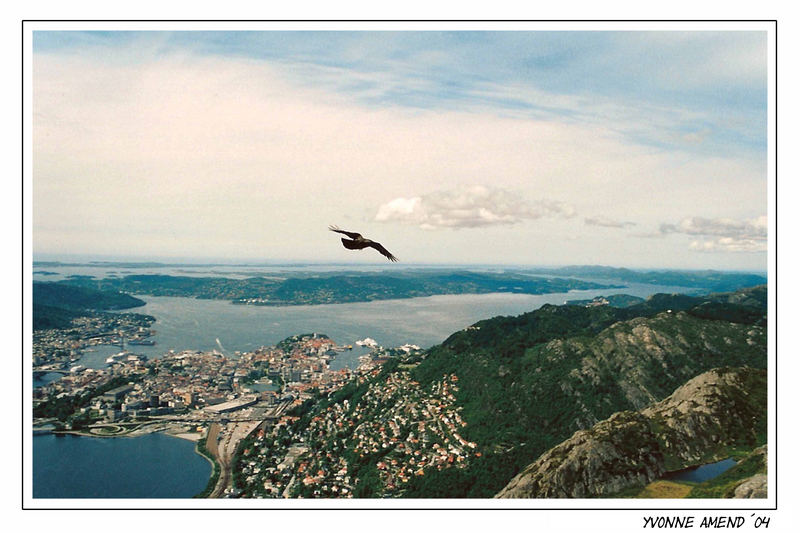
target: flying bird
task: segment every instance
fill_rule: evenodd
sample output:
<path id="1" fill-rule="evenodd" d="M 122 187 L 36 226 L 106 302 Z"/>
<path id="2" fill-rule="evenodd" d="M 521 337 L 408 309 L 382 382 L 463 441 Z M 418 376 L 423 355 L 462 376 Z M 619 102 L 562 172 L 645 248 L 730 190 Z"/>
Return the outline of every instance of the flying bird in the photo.
<path id="1" fill-rule="evenodd" d="M 396 262 L 398 259 L 387 250 L 379 243 L 365 238 L 359 233 L 345 231 L 340 229 L 336 226 L 329 226 L 329 230 L 346 235 L 351 239 L 342 238 L 341 240 L 345 248 L 352 250 L 360 250 L 369 247 L 373 248 L 391 261 Z"/>

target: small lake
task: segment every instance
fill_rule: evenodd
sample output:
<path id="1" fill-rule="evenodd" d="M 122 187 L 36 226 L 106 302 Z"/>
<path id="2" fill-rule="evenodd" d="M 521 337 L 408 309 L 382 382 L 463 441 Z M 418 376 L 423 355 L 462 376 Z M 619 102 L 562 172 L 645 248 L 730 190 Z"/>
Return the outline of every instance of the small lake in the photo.
<path id="1" fill-rule="evenodd" d="M 677 481 L 704 482 L 712 479 L 720 475 L 737 464 L 735 460 L 728 458 L 717 462 L 703 465 L 672 472 L 663 477 L 668 480 Z"/>

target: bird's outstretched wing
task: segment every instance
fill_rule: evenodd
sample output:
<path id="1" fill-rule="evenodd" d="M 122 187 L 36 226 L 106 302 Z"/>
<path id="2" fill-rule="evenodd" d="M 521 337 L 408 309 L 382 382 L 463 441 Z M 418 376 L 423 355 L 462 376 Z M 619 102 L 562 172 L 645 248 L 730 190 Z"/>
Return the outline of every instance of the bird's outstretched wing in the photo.
<path id="1" fill-rule="evenodd" d="M 357 239 L 361 237 L 361 234 L 358 233 L 345 231 L 338 228 L 337 226 L 332 225 L 328 227 L 330 231 L 341 233 L 346 235 L 352 239 Z"/>
<path id="2" fill-rule="evenodd" d="M 379 243 L 372 240 L 369 246 L 375 249 L 390 260 L 395 262 L 399 260 L 394 256 Z"/>

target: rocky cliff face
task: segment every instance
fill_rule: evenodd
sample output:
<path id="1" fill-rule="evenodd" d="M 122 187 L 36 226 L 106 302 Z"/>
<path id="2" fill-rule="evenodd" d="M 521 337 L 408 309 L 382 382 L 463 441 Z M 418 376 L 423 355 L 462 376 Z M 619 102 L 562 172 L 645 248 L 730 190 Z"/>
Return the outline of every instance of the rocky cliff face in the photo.
<path id="1" fill-rule="evenodd" d="M 717 368 L 693 378 L 664 400 L 637 412 L 627 411 L 617 413 L 589 429 L 577 431 L 572 437 L 546 452 L 514 478 L 496 497 L 503 498 L 579 498 L 609 495 L 628 488 L 642 486 L 662 476 L 665 472 L 723 458 L 733 449 L 746 447 L 753 448 L 766 437 L 766 371 L 748 368 Z M 760 480 L 753 480 L 752 490 L 744 487 L 741 492 L 757 493 L 764 485 L 757 485 Z"/>
<path id="2" fill-rule="evenodd" d="M 761 366 L 766 352 L 766 328 L 760 326 L 701 319 L 685 312 L 665 312 L 653 317 L 635 319 L 614 324 L 593 338 L 575 338 L 551 341 L 542 349 L 542 355 L 551 360 L 568 359 L 579 360 L 581 365 L 562 379 L 562 388 L 579 398 L 583 391 L 614 390 L 621 394 L 620 401 L 639 410 L 667 396 L 675 385 L 667 389 L 668 384 L 683 383 L 705 369 L 726 366 Z M 598 422 L 591 411 L 587 409 L 585 416 L 575 419 L 575 429 L 585 429 Z M 588 399 L 583 402 L 589 406 Z"/>
<path id="3" fill-rule="evenodd" d="M 719 369 L 699 375 L 678 389 L 667 399 L 641 411 L 642 415 L 648 418 L 655 430 L 659 445 L 664 452 L 666 467 L 669 471 L 690 465 L 721 459 L 728 448 L 739 445 L 754 445 L 766 435 L 766 372 L 749 369 Z"/>

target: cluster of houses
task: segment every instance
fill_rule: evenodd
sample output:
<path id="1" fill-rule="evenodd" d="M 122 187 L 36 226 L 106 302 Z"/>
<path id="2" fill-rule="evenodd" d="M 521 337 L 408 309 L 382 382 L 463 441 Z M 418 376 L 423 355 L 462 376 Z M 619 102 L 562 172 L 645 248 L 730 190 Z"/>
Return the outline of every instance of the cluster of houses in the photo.
<path id="1" fill-rule="evenodd" d="M 328 364 L 340 349 L 326 336 L 311 334 L 288 339 L 275 347 L 261 348 L 232 359 L 216 351 L 170 352 L 155 360 L 123 358 L 113 361 L 108 369 L 78 371 L 47 387 L 66 395 L 103 385 L 113 377 L 130 376 L 132 381 L 96 397 L 85 409 L 112 422 L 127 417 L 153 416 L 188 411 L 199 421 L 253 405 L 298 404 L 315 392 L 325 395 L 354 380 L 358 384 L 369 382 L 368 390 L 357 400 L 331 404 L 300 428 L 297 417 L 283 416 L 271 426 L 263 426 L 252 446 L 243 451 L 236 490 L 256 496 L 352 497 L 359 479 L 354 479 L 348 459 L 376 466 L 385 495 L 402 495 L 403 484 L 433 468 L 439 469 L 462 466 L 477 454 L 475 445 L 458 434 L 465 425 L 455 405 L 458 377 L 449 374 L 424 391 L 406 370 L 393 372 L 380 381 L 374 379 L 391 356 L 378 350 L 363 358 L 358 370 L 329 371 Z M 253 382 L 278 384 L 272 387 L 254 389 Z M 406 354 L 420 350 L 410 345 L 401 351 Z"/>
<path id="2" fill-rule="evenodd" d="M 472 456 L 479 456 L 476 443 L 467 441 L 458 432 L 467 425 L 460 416 L 453 392 L 457 391 L 457 376 L 453 374 L 444 376 L 442 380 L 433 383 L 429 390 L 424 390 L 405 372 L 397 372 L 389 375 L 386 381 L 373 383 L 355 411 L 355 419 L 364 421 L 355 426 L 353 434 L 354 450 L 363 459 L 378 455 L 382 458 L 376 464 L 384 485 L 384 495 L 398 496 L 402 494 L 403 485 L 409 482 L 412 476 L 423 476 L 427 470 L 464 466 Z"/>
<path id="3" fill-rule="evenodd" d="M 240 367 L 244 369 L 263 369 L 268 379 L 281 382 L 297 393 L 316 389 L 324 393 L 337 389 L 352 378 L 351 370 L 345 368 L 333 372 L 329 368 L 330 361 L 336 357 L 339 349 L 333 340 L 323 335 L 313 333 L 304 335 L 297 335 L 286 340 L 275 347 L 263 348 L 240 356 Z"/>
<path id="4" fill-rule="evenodd" d="M 61 329 L 38 329 L 33 331 L 32 358 L 34 370 L 45 367 L 49 369 L 68 369 L 74 361 L 78 359 L 86 348 L 100 345 L 121 344 L 124 339 L 145 339 L 151 334 L 150 325 L 150 317 L 121 313 L 116 315 L 90 316 L 73 318 L 71 328 Z"/>
<path id="5" fill-rule="evenodd" d="M 415 476 L 421 476 L 430 470 L 464 466 L 473 457 L 480 456 L 475 443 L 467 441 L 458 433 L 466 426 L 455 405 L 458 377 L 449 374 L 425 390 L 404 371 L 390 373 L 385 380 L 373 382 L 359 400 L 352 404 L 347 400 L 329 405 L 310 419 L 307 424 L 297 424 L 298 417 L 285 417 L 267 433 L 261 433 L 244 457 L 246 472 L 239 488 L 252 497 L 351 497 L 359 480 L 353 478 L 354 464 L 348 464 L 346 457 L 362 465 L 373 463 L 378 472 L 384 496 L 402 496 L 403 486 Z"/>

